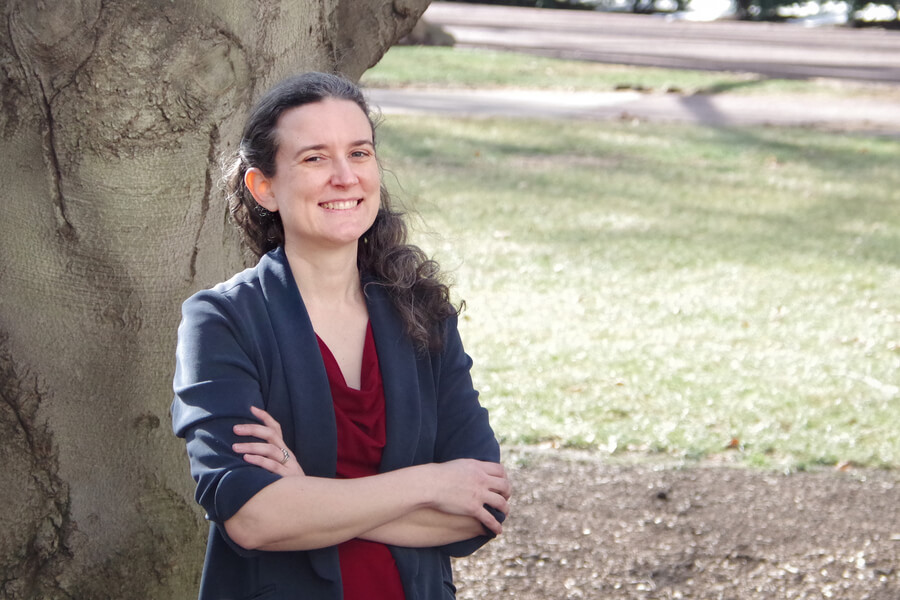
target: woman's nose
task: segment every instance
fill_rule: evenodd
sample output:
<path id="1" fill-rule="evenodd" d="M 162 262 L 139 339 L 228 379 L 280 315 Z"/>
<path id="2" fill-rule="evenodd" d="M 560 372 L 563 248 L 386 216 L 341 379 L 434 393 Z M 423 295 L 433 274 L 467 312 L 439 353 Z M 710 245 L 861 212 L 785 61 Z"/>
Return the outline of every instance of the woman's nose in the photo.
<path id="1" fill-rule="evenodd" d="M 358 178 L 352 166 L 348 160 L 344 159 L 339 159 L 334 161 L 334 170 L 332 174 L 332 183 L 337 186 L 345 187 L 354 184 L 358 182 Z"/>

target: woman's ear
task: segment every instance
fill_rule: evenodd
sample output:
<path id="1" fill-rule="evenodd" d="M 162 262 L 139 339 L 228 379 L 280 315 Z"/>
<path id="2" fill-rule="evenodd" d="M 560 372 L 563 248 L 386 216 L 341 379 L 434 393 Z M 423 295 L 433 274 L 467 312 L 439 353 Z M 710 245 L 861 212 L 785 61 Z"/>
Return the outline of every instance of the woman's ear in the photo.
<path id="1" fill-rule="evenodd" d="M 252 167 L 245 172 L 244 179 L 244 183 L 258 204 L 271 212 L 276 212 L 278 209 L 277 203 L 272 192 L 271 180 L 258 168 Z"/>

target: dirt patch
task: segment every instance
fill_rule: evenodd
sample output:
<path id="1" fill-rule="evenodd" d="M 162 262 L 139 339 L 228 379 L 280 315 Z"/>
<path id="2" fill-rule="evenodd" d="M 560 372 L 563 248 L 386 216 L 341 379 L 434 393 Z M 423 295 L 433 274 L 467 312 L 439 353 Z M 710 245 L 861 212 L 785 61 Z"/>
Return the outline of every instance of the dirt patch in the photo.
<path id="1" fill-rule="evenodd" d="M 454 562 L 460 599 L 513 598 L 520 600 L 570 598 L 625 599 L 785 599 L 898 600 L 900 594 L 900 474 L 890 471 L 862 470 L 784 474 L 722 466 L 620 465 L 606 463 L 597 455 L 572 451 L 508 450 L 505 461 L 516 490 L 511 517 L 503 535 L 473 556 Z"/>

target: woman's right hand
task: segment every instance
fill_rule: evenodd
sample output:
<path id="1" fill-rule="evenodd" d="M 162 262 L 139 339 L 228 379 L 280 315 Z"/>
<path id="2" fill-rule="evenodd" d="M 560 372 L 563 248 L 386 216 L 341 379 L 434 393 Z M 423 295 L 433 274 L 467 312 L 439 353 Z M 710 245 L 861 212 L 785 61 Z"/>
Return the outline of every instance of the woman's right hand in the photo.
<path id="1" fill-rule="evenodd" d="M 497 463 L 467 459 L 459 459 L 444 463 L 432 464 L 434 477 L 427 483 L 433 487 L 431 507 L 446 513 L 473 517 L 498 536 L 502 531 L 502 524 L 485 508 L 485 504 L 508 515 L 511 486 L 503 466 Z"/>
<path id="2" fill-rule="evenodd" d="M 236 435 L 254 437 L 264 440 L 264 443 L 256 442 L 237 443 L 233 445 L 233 449 L 236 453 L 243 454 L 244 461 L 264 468 L 273 473 L 284 476 L 297 475 L 304 475 L 303 471 L 296 458 L 284 442 L 280 425 L 271 415 L 262 409 L 252 406 L 251 411 L 263 424 L 243 424 L 235 425 L 233 430 Z"/>

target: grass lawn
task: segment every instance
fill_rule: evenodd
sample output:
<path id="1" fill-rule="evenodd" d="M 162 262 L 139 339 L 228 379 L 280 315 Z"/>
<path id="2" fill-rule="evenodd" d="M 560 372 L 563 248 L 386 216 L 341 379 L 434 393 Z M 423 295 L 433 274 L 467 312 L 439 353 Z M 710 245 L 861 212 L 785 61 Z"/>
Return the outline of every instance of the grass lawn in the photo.
<path id="1" fill-rule="evenodd" d="M 387 181 L 396 196 L 418 212 L 417 241 L 437 256 L 456 282 L 455 293 L 469 304 L 461 325 L 468 350 L 475 360 L 474 376 L 499 436 L 506 443 L 538 443 L 591 448 L 622 458 L 657 456 L 679 459 L 704 459 L 792 469 L 845 463 L 875 466 L 900 465 L 900 227 L 900 141 L 791 128 L 720 129 L 647 123 L 456 119 L 390 115 L 378 131 Z"/>
<path id="2" fill-rule="evenodd" d="M 817 79 L 811 81 L 767 78 L 756 74 L 699 71 L 622 66 L 569 60 L 561 60 L 519 53 L 468 49 L 399 46 L 391 49 L 377 65 L 363 75 L 362 84 L 371 87 L 395 87 L 412 86 L 556 89 L 607 91 L 618 89 L 636 89 L 650 92 L 768 94 L 867 96 L 900 98 L 900 86 L 894 85 Z"/>

